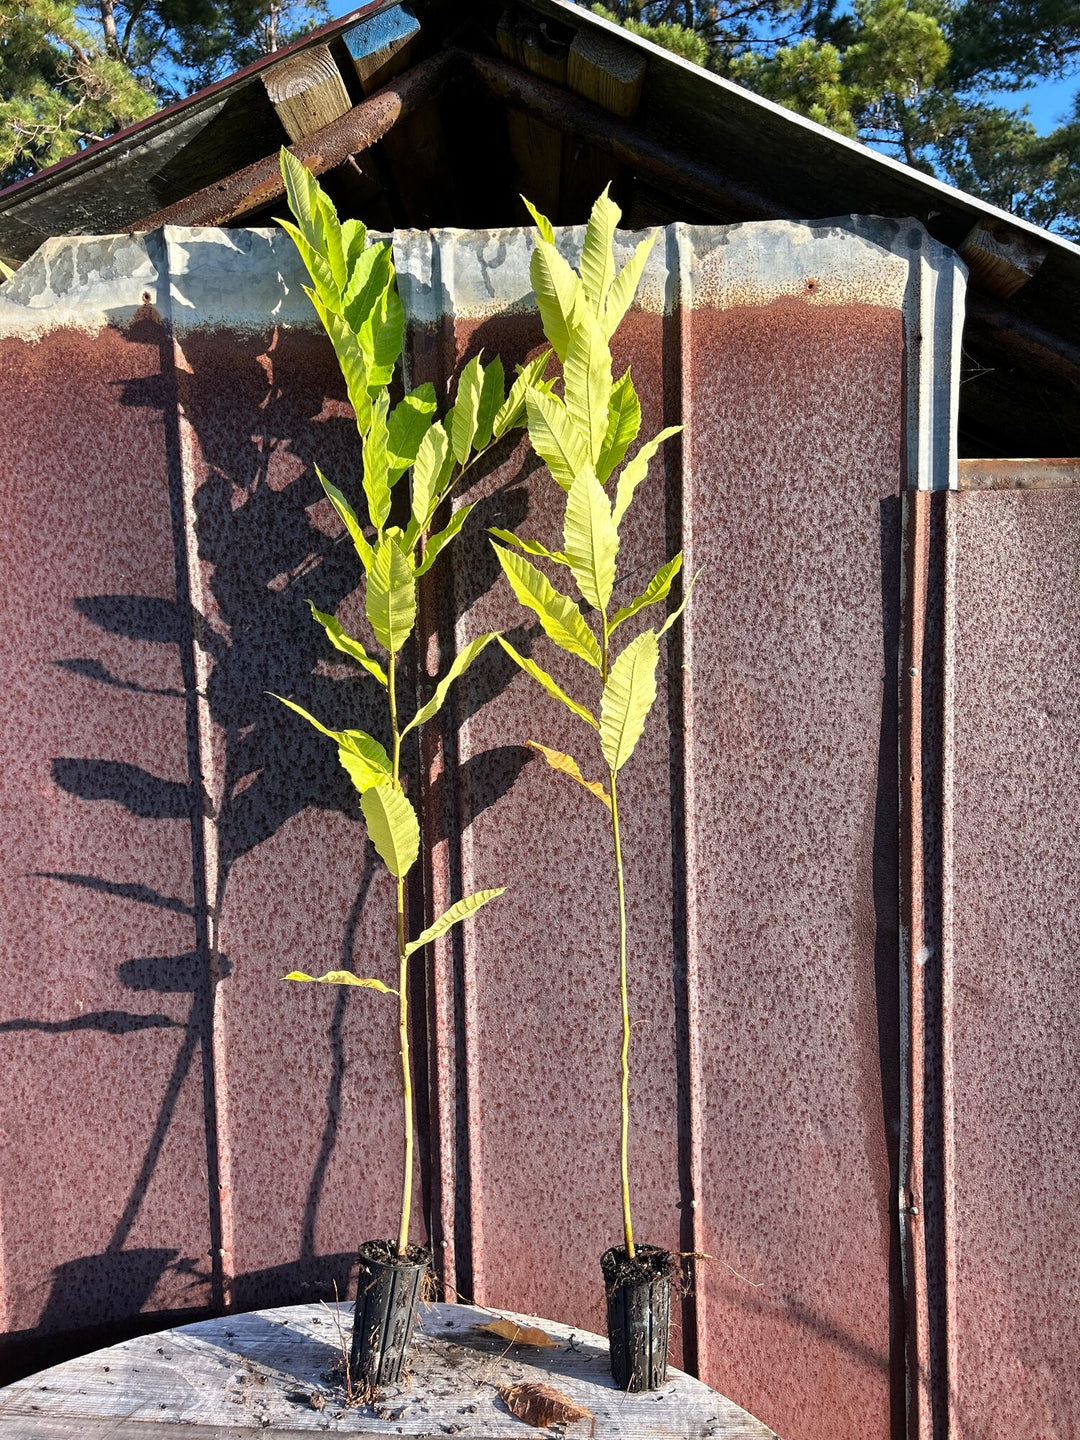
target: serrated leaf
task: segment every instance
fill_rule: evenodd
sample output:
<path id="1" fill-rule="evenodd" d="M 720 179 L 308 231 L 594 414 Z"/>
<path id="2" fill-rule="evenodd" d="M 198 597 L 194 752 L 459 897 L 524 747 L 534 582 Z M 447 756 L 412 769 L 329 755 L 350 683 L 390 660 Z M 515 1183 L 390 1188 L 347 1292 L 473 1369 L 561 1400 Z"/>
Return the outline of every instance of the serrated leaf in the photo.
<path id="1" fill-rule="evenodd" d="M 645 722 L 656 696 L 656 671 L 658 659 L 658 638 L 656 632 L 648 629 L 628 644 L 611 668 L 602 696 L 600 729 L 601 746 L 610 767 L 617 772 L 629 759 L 641 735 Z"/>
<path id="2" fill-rule="evenodd" d="M 398 992 L 377 979 L 358 977 L 350 971 L 330 971 L 324 975 L 316 977 L 295 970 L 284 976 L 285 980 L 317 983 L 321 983 L 374 989 L 383 993 L 397 996 Z"/>
<path id="3" fill-rule="evenodd" d="M 367 653 L 361 642 L 348 635 L 335 617 L 320 611 L 309 599 L 308 603 L 313 616 L 322 626 L 329 640 L 338 650 L 356 660 L 385 687 L 388 683 L 386 674 L 381 664 Z"/>
<path id="4" fill-rule="evenodd" d="M 316 464 L 315 469 L 321 485 L 336 512 L 348 531 L 366 574 L 370 571 L 373 558 L 373 549 L 363 533 L 357 516 L 341 491 L 329 481 Z"/>
<path id="5" fill-rule="evenodd" d="M 610 200 L 607 185 L 594 204 L 587 224 L 580 265 L 581 280 L 589 303 L 589 311 L 598 322 L 604 318 L 609 292 L 615 277 L 615 262 L 612 247 L 616 227 L 621 216 L 621 210 Z"/>
<path id="6" fill-rule="evenodd" d="M 682 601 L 675 610 L 665 620 L 658 633 L 658 638 L 664 635 L 680 617 L 685 609 L 697 580 L 701 572 L 700 567 L 686 588 Z"/>
<path id="7" fill-rule="evenodd" d="M 385 764 L 375 762 L 369 754 L 365 753 L 354 745 L 351 749 L 342 745 L 338 751 L 339 762 L 347 773 L 355 789 L 362 795 L 369 789 L 382 785 L 392 784 L 392 773 L 389 760 L 382 751 Z M 363 732 L 342 732 L 354 740 L 357 734 Z"/>
<path id="8" fill-rule="evenodd" d="M 447 458 L 451 453 L 449 439 L 441 423 L 435 421 L 421 440 L 413 469 L 412 486 L 412 515 L 415 522 L 417 535 L 427 526 L 437 504 L 439 483 Z"/>
<path id="9" fill-rule="evenodd" d="M 417 859 L 420 839 L 418 821 L 415 810 L 403 791 L 391 785 L 369 789 L 361 797 L 361 807 L 372 843 L 394 878 L 403 879 Z"/>
<path id="10" fill-rule="evenodd" d="M 447 673 L 437 684 L 432 696 L 417 712 L 401 732 L 402 736 L 431 719 L 441 708 L 452 684 L 461 676 L 495 636 L 495 632 L 488 632 L 468 643 L 455 657 Z"/>
<path id="11" fill-rule="evenodd" d="M 473 449 L 479 452 L 489 445 L 493 437 L 493 430 L 495 418 L 503 403 L 505 383 L 505 374 L 503 364 L 500 357 L 496 356 L 484 370 L 483 383 L 477 415 L 476 428 L 472 443 Z"/>
<path id="12" fill-rule="evenodd" d="M 523 656 L 501 635 L 496 635 L 498 642 L 506 652 L 524 672 L 528 674 L 544 688 L 548 694 L 562 702 L 570 711 L 586 721 L 595 730 L 599 729 L 598 723 L 589 710 L 567 694 L 552 677 L 530 658 Z"/>
<path id="13" fill-rule="evenodd" d="M 315 178 L 303 163 L 285 147 L 281 147 L 279 154 L 280 165 L 289 207 L 310 243 L 315 244 L 316 199 L 319 187 Z"/>
<path id="14" fill-rule="evenodd" d="M 350 273 L 349 281 L 341 301 L 341 313 L 354 333 L 358 333 L 370 317 L 393 280 L 392 252 L 389 243 L 368 245 L 357 258 Z"/>
<path id="15" fill-rule="evenodd" d="M 318 731 L 337 743 L 339 750 L 339 759 L 350 775 L 356 788 L 362 791 L 370 787 L 388 783 L 392 775 L 391 763 L 384 748 L 375 738 L 360 730 L 335 731 L 325 726 L 298 703 L 281 696 L 272 695 L 303 718 Z M 346 763 L 346 756 L 350 757 L 350 763 Z"/>
<path id="16" fill-rule="evenodd" d="M 565 359 L 575 316 L 586 303 L 580 278 L 552 242 L 540 238 L 535 245 L 530 263 L 530 277 L 536 297 L 545 335 L 561 361 Z"/>
<path id="17" fill-rule="evenodd" d="M 377 530 L 381 531 L 389 517 L 391 500 L 389 474 L 388 441 L 388 413 L 389 399 L 385 390 L 380 390 L 372 400 L 369 426 L 363 440 L 361 460 L 363 486 L 368 503 L 369 514 Z"/>
<path id="18" fill-rule="evenodd" d="M 595 466 L 602 450 L 607 431 L 613 385 L 610 348 L 598 321 L 586 312 L 572 328 L 564 365 L 564 389 L 566 412 L 574 425 L 586 440 L 588 459 Z"/>
<path id="19" fill-rule="evenodd" d="M 525 744 L 540 753 L 552 768 L 568 776 L 599 798 L 610 812 L 611 806 L 610 795 L 599 782 L 589 782 L 584 778 L 576 761 L 566 753 L 552 749 L 529 739 Z"/>
<path id="20" fill-rule="evenodd" d="M 340 224 L 333 204 L 320 186 L 316 183 L 315 214 L 316 244 L 325 256 L 332 272 L 335 288 L 339 294 L 344 291 L 347 283 L 347 270 Z"/>
<path id="21" fill-rule="evenodd" d="M 631 461 L 626 464 L 618 479 L 613 512 L 613 516 L 616 526 L 620 524 L 623 516 L 629 507 L 638 484 L 646 477 L 650 461 L 665 441 L 682 430 L 683 426 L 675 426 L 666 428 L 651 440 L 642 445 Z"/>
<path id="22" fill-rule="evenodd" d="M 588 438 L 572 423 L 562 402 L 556 397 L 535 387 L 527 391 L 526 398 L 530 440 L 536 452 L 547 465 L 554 479 L 564 490 L 568 490 L 578 470 L 589 464 Z"/>
<path id="23" fill-rule="evenodd" d="M 638 435 L 641 423 L 641 407 L 628 369 L 613 385 L 609 407 L 608 424 L 596 469 L 597 476 L 603 484 L 622 462 L 629 446 Z"/>
<path id="24" fill-rule="evenodd" d="M 397 536 L 387 534 L 377 544 L 366 587 L 366 612 L 376 637 L 389 653 L 397 653 L 411 632 L 416 614 L 415 584 L 411 564 Z"/>
<path id="25" fill-rule="evenodd" d="M 610 337 L 614 334 L 635 296 L 643 271 L 656 239 L 655 232 L 645 240 L 639 243 L 611 286 L 605 307 L 603 323 L 606 334 Z"/>
<path id="26" fill-rule="evenodd" d="M 342 317 L 324 304 L 316 294 L 308 290 L 310 298 L 333 345 L 346 386 L 349 401 L 352 406 L 361 435 L 365 433 L 370 423 L 371 404 L 370 391 L 372 379 L 367 359 L 359 340 Z"/>
<path id="27" fill-rule="evenodd" d="M 406 946 L 406 956 L 411 955 L 424 946 L 444 934 L 455 925 L 469 918 L 491 900 L 505 893 L 505 886 L 476 892 L 455 903 L 415 939 Z"/>
<path id="28" fill-rule="evenodd" d="M 351 279 L 354 268 L 359 261 L 367 246 L 367 235 L 366 228 L 362 222 L 356 219 L 347 219 L 341 224 L 342 243 L 345 254 L 347 268 Z"/>
<path id="29" fill-rule="evenodd" d="M 511 429 L 524 422 L 526 411 L 526 395 L 530 389 L 541 384 L 552 354 L 552 350 L 546 350 L 525 365 L 520 367 L 506 399 L 496 414 L 493 426 L 493 439 L 499 439 Z"/>
<path id="30" fill-rule="evenodd" d="M 340 301 L 330 264 L 326 257 L 319 253 L 306 237 L 299 227 L 283 219 L 279 219 L 278 224 L 291 238 L 306 268 L 322 304 L 335 311 Z"/>
<path id="31" fill-rule="evenodd" d="M 601 668 L 601 653 L 599 643 L 572 599 L 558 592 L 544 574 L 521 555 L 495 544 L 495 552 L 515 594 L 520 602 L 535 613 L 548 636 L 561 648 L 582 658 L 597 669 Z"/>
<path id="32" fill-rule="evenodd" d="M 418 578 L 429 571 L 439 554 L 453 539 L 461 529 L 473 508 L 474 504 L 465 504 L 454 511 L 446 527 L 428 538 L 425 546 L 423 560 L 417 567 L 415 573 Z"/>
<path id="33" fill-rule="evenodd" d="M 469 458 L 476 433 L 483 383 L 484 371 L 479 356 L 475 356 L 463 369 L 458 383 L 455 404 L 450 422 L 450 438 L 455 457 L 463 466 Z"/>
<path id="34" fill-rule="evenodd" d="M 405 396 L 389 413 L 387 429 L 388 478 L 392 487 L 416 460 L 419 448 L 432 425 L 432 417 L 436 408 L 436 398 L 433 384 L 424 384 Z"/>
<path id="35" fill-rule="evenodd" d="M 564 521 L 564 553 L 583 597 L 596 609 L 606 611 L 614 583 L 619 539 L 613 520 L 611 503 L 591 468 L 586 466 L 576 476 L 568 492 Z"/>
<path id="36" fill-rule="evenodd" d="M 658 568 L 645 590 L 627 605 L 617 611 L 610 622 L 609 633 L 613 633 L 617 626 L 643 609 L 666 598 L 676 577 L 681 569 L 683 556 L 681 552 Z"/>
<path id="37" fill-rule="evenodd" d="M 569 562 L 565 554 L 551 551 L 537 541 L 524 539 L 513 532 L 497 527 L 489 527 L 488 531 L 490 535 L 506 544 L 514 546 L 527 554 L 546 559 L 564 566 L 568 566 Z"/>
<path id="38" fill-rule="evenodd" d="M 537 226 L 542 238 L 550 243 L 554 243 L 554 231 L 551 221 L 538 210 L 523 194 L 521 198 Z"/>
<path id="39" fill-rule="evenodd" d="M 361 329 L 360 337 L 368 363 L 370 386 L 384 386 L 390 384 L 404 344 L 405 316 L 403 306 L 394 283 L 383 295 L 370 318 Z"/>

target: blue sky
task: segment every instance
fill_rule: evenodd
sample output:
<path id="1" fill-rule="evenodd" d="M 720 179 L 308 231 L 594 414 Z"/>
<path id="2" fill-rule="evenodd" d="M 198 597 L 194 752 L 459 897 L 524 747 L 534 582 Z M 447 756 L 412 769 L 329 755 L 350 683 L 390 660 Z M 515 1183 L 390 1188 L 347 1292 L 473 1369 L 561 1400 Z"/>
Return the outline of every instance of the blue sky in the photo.
<path id="1" fill-rule="evenodd" d="M 1066 80 L 1042 82 L 1031 88 L 1018 92 L 1005 90 L 989 97 L 1004 107 L 1019 108 L 1026 103 L 1032 121 L 1039 133 L 1046 133 L 1053 129 L 1071 109 L 1073 99 L 1080 87 L 1077 77 Z M 332 17 L 338 17 L 355 8 L 361 0 L 328 0 L 328 7 Z"/>

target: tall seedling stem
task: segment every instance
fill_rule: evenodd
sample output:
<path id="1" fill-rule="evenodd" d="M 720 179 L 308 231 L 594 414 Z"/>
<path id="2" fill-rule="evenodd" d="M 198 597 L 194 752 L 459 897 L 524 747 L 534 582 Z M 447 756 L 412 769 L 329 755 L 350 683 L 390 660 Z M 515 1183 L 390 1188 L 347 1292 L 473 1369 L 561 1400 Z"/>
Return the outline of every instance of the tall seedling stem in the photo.
<path id="1" fill-rule="evenodd" d="M 620 1127 L 619 1166 L 626 1259 L 635 1259 L 629 1174 L 630 1022 L 626 888 L 620 828 L 618 777 L 635 748 L 655 698 L 659 639 L 680 615 L 691 590 L 657 630 L 645 628 L 613 658 L 612 643 L 616 629 L 643 609 L 666 600 L 683 564 L 681 552 L 659 567 L 642 594 L 612 613 L 621 522 L 661 445 L 682 427 L 669 427 L 642 445 L 627 463 L 626 454 L 641 430 L 641 407 L 628 369 L 613 379 L 610 341 L 634 297 L 655 236 L 642 241 L 617 275 L 613 250 L 614 232 L 621 213 L 605 192 L 595 204 L 586 231 L 579 268 L 575 271 L 557 250 L 552 224 L 529 204 L 539 231 L 531 262 L 531 276 L 546 336 L 564 367 L 561 395 L 548 383 L 530 385 L 526 398 L 530 442 L 566 495 L 562 551 L 553 551 L 503 530 L 493 530 L 499 562 L 517 598 L 535 614 L 547 636 L 599 676 L 600 716 L 561 688 L 533 659 L 524 657 L 500 635 L 498 641 L 517 664 L 597 733 L 609 784 L 586 780 L 574 757 L 529 740 L 551 765 L 597 797 L 608 811 L 613 845 L 618 921 L 618 987 L 622 1030 L 619 1063 Z M 558 590 L 526 554 L 570 570 L 580 598 L 595 614 L 599 638 L 572 596 Z"/>
<path id="2" fill-rule="evenodd" d="M 406 939 L 405 880 L 419 856 L 420 830 L 416 810 L 405 792 L 401 769 L 402 740 L 438 713 L 451 686 L 496 635 L 483 634 L 459 651 L 429 700 L 401 725 L 398 693 L 399 661 L 416 625 L 416 584 L 462 527 L 473 506 L 460 504 L 443 527 L 432 534 L 432 522 L 464 475 L 502 436 L 525 422 L 527 392 L 549 390 L 543 379 L 550 351 L 523 367 L 507 392 L 503 367 L 498 357 L 485 367 L 477 355 L 461 371 L 455 405 L 438 421 L 435 387 L 423 384 L 390 403 L 404 341 L 404 313 L 398 295 L 390 243 L 369 243 L 365 228 L 358 220 L 340 221 L 331 202 L 308 170 L 285 149 L 280 157 L 293 222 L 280 221 L 296 245 L 313 284 L 305 289 L 334 347 L 361 438 L 361 488 L 367 504 L 364 523 L 344 493 L 317 470 L 323 490 L 351 538 L 363 570 L 366 617 L 386 664 L 332 616 L 310 607 L 332 646 L 354 660 L 386 693 L 390 754 L 379 739 L 359 729 L 331 730 L 294 701 L 277 697 L 338 746 L 338 758 L 358 792 L 368 838 L 396 881 L 396 988 L 377 978 L 362 978 L 347 970 L 315 977 L 295 970 L 286 979 L 366 988 L 397 997 L 403 1112 L 403 1172 L 396 1254 L 408 1256 L 414 1149 L 413 1088 L 409 1040 L 408 961 L 413 954 L 504 892 L 498 888 L 479 891 L 457 902 L 412 941 Z M 407 498 L 393 489 L 407 472 L 412 477 Z M 390 524 L 392 512 L 404 522 Z"/>

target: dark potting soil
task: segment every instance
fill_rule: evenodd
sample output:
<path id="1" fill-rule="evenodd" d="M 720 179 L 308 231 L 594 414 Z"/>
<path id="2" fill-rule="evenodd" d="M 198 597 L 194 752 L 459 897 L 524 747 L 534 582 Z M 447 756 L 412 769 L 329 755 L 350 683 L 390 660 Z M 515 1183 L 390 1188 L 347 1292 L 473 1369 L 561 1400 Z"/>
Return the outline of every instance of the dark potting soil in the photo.
<path id="1" fill-rule="evenodd" d="M 370 1262 L 391 1267 L 406 1266 L 429 1265 L 432 1257 L 428 1248 L 410 1244 L 405 1256 L 397 1255 L 396 1242 L 391 1240 L 373 1240 L 362 1243 L 358 1249 L 358 1259 L 361 1263 Z"/>
<path id="2" fill-rule="evenodd" d="M 673 1253 L 659 1247 L 637 1245 L 633 1261 L 629 1260 L 624 1247 L 612 1248 L 602 1256 L 601 1263 L 608 1294 L 623 1286 L 646 1285 L 665 1278 L 672 1279 L 677 1271 L 677 1258 Z"/>

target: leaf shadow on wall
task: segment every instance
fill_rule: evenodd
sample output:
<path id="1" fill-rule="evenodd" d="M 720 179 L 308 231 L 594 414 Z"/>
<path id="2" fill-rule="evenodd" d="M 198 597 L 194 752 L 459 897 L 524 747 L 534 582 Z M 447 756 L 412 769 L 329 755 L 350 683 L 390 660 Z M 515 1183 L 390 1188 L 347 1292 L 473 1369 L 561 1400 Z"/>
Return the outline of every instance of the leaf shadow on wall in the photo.
<path id="1" fill-rule="evenodd" d="M 356 934 L 375 871 L 374 855 L 364 841 L 355 794 L 327 742 L 264 692 L 271 690 L 294 697 L 332 727 L 359 726 L 387 740 L 375 684 L 330 647 L 304 602 L 341 613 L 359 634 L 365 625 L 347 599 L 359 578 L 352 544 L 331 530 L 312 462 L 336 477 L 358 472 L 358 441 L 345 401 L 332 361 L 312 336 L 197 336 L 184 348 L 187 368 L 174 385 L 172 340 L 147 306 L 125 329 L 132 343 L 160 347 L 161 375 L 120 382 L 123 404 L 162 411 L 167 449 L 178 599 L 122 594 L 82 595 L 75 608 L 104 633 L 131 642 L 132 671 L 91 655 L 72 655 L 55 662 L 79 685 L 106 687 L 183 703 L 189 779 L 165 778 L 140 762 L 138 735 L 133 733 L 130 761 L 67 755 L 52 759 L 52 778 L 62 790 L 89 803 L 109 802 L 140 821 L 182 821 L 190 828 L 194 903 L 163 892 L 143 830 L 132 831 L 145 868 L 135 876 L 48 872 L 55 884 L 141 904 L 191 920 L 192 947 L 182 953 L 121 960 L 115 977 L 135 1003 L 48 1024 L 56 1033 L 92 1029 L 121 1036 L 149 1029 L 179 1031 L 181 1039 L 122 1212 L 105 1250 L 58 1266 L 39 1323 L 23 1340 L 117 1324 L 146 1329 L 135 1317 L 168 1271 L 190 1278 L 193 1311 L 307 1300 L 347 1291 L 351 1254 L 317 1254 L 317 1221 L 339 1128 L 347 1066 L 345 1019 L 355 994 L 337 991 L 326 1028 L 326 1088 L 319 1146 L 304 1197 L 295 1260 L 239 1276 L 226 1268 L 213 1048 L 216 987 L 228 983 L 234 964 L 221 950 L 217 930 L 235 863 L 310 807 L 339 812 L 353 819 L 362 874 L 327 968 L 353 968 Z M 166 1246 L 127 1248 L 187 1081 L 201 1072 L 209 1230 L 208 1263 Z M 140 646 L 175 647 L 183 684 L 149 682 L 139 673 Z M 193 433 L 202 476 L 194 488 L 179 429 L 178 398 Z M 198 742 L 202 703 L 213 725 L 215 762 L 211 770 Z M 169 1014 L 143 1013 L 137 997 L 183 997 Z M 510 785 L 528 754 L 499 760 L 501 782 Z M 186 588 L 191 529 L 198 545 L 198 567 L 189 593 Z M 46 1023 L 29 1018 L 8 1022 L 8 1028 L 42 1028 Z M 30 1348 L 29 1369 L 44 1352 Z M 405 758 L 415 773 L 416 749 Z"/>

